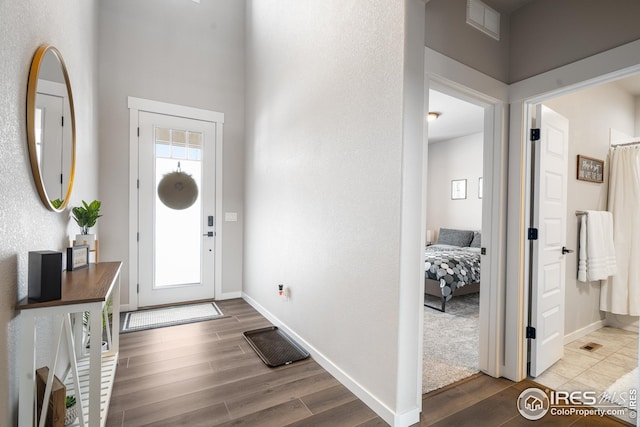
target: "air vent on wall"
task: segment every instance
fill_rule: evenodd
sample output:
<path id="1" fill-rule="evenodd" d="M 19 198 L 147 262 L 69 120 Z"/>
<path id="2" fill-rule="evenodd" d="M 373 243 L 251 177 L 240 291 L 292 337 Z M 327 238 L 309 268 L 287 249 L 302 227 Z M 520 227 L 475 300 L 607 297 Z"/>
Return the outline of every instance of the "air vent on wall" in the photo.
<path id="1" fill-rule="evenodd" d="M 500 14 L 479 0 L 467 0 L 467 17 L 466 22 L 470 25 L 497 40 L 500 40 Z"/>

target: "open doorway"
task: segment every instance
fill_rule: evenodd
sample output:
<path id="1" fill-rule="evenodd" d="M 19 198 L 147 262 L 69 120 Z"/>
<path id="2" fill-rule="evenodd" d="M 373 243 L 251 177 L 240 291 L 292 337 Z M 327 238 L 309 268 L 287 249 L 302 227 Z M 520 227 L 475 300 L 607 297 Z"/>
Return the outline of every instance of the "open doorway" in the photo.
<path id="1" fill-rule="evenodd" d="M 506 288 L 505 273 L 507 215 L 505 202 L 508 190 L 505 172 L 508 158 L 506 130 L 508 93 L 506 85 L 435 51 L 425 47 L 425 111 L 429 110 L 429 94 L 431 89 L 478 106 L 483 110 L 482 187 L 482 211 L 481 244 L 486 254 L 481 256 L 480 268 L 481 272 L 482 291 L 479 295 L 479 344 L 478 367 L 480 371 L 496 378 L 504 375 L 504 364 L 505 320 L 506 308 L 504 298 Z M 427 205 L 437 202 L 428 190 L 429 124 L 425 119 L 426 133 L 423 182 L 424 193 L 422 211 L 425 226 L 423 236 L 427 244 Z M 424 333 L 424 323 L 422 319 L 417 339 L 424 344 L 418 348 L 421 363 L 425 355 L 424 343 L 430 339 Z M 477 197 L 477 190 L 469 185 L 467 192 Z M 431 230 L 431 242 L 437 242 L 436 230 Z M 451 197 L 451 182 L 447 182 L 447 198 Z M 448 328 L 451 335 L 456 333 L 454 328 Z M 421 279 L 420 287 L 425 286 L 425 279 Z M 433 310 L 422 306 L 423 319 L 425 310 Z M 418 303 L 423 306 L 424 297 Z"/>
<path id="2" fill-rule="evenodd" d="M 468 377 L 480 371 L 479 355 L 480 315 L 480 272 L 482 228 L 484 125 L 484 108 L 461 98 L 453 91 L 430 89 L 429 94 L 429 117 L 427 181 L 425 269 L 423 375 L 423 393 L 427 393 Z"/>
<path id="3" fill-rule="evenodd" d="M 578 273 L 585 255 L 580 256 L 580 249 L 585 247 L 585 212 L 610 212 L 610 146 L 620 142 L 620 135 L 639 135 L 640 78 L 631 77 L 543 100 L 544 106 L 566 117 L 569 127 L 567 159 L 564 172 L 567 188 L 564 227 L 566 231 L 565 248 L 575 250 L 565 254 L 566 270 L 561 278 L 563 282 L 562 295 L 564 312 L 558 320 L 562 323 L 558 356 L 549 365 L 530 369 L 529 374 L 540 384 L 559 391 L 596 393 L 597 405 L 620 410 L 614 414 L 631 422 L 628 406 L 629 389 L 637 389 L 638 343 L 638 317 L 613 313 L 604 306 L 601 300 L 606 287 L 601 280 L 580 280 Z M 603 169 L 587 176 L 581 175 L 578 157 L 594 159 L 595 168 L 601 161 Z M 543 325 L 543 316 L 532 307 L 533 326 Z M 535 345 L 531 345 L 530 363 L 541 356 Z M 548 340 L 551 335 L 537 332 L 535 341 Z M 532 216 L 539 212 L 540 204 L 533 204 Z M 545 240 L 544 231 L 540 224 L 539 240 Z M 540 287 L 533 281 L 531 297 Z M 640 240 L 639 236 L 631 236 L 632 240 Z M 627 384 L 635 379 L 635 384 Z"/>

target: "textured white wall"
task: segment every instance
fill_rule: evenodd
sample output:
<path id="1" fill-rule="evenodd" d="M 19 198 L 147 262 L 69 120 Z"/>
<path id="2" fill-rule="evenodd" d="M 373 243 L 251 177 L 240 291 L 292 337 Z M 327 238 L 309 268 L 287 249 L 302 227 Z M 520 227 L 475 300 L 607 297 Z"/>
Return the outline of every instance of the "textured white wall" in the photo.
<path id="1" fill-rule="evenodd" d="M 469 230 L 480 230 L 482 226 L 482 199 L 478 198 L 478 178 L 483 177 L 483 133 L 471 135 L 429 145 L 428 171 L 427 229 L 434 232 L 433 242 L 437 241 L 437 235 L 440 228 L 453 228 Z M 467 179 L 467 198 L 460 200 L 451 200 L 451 180 Z"/>
<path id="2" fill-rule="evenodd" d="M 47 249 L 61 251 L 69 245 L 68 236 L 76 234 L 76 224 L 69 221 L 69 211 L 54 213 L 45 209 L 38 196 L 30 170 L 26 132 L 26 102 L 27 80 L 33 54 L 41 44 L 52 44 L 61 51 L 69 72 L 76 108 L 78 166 L 70 206 L 77 206 L 81 199 L 97 198 L 97 110 L 96 106 L 97 84 L 97 7 L 95 1 L 77 0 L 53 0 L 44 2 L 33 0 L 29 1 L 0 1 L 0 93 L 0 164 L 0 207 L 0 347 L 0 425 L 9 426 L 17 424 L 17 393 L 18 346 L 21 335 L 20 319 L 13 307 L 17 301 L 27 295 L 27 251 Z M 51 329 L 45 320 L 38 323 L 38 336 L 39 350 L 36 358 L 38 366 L 50 363 Z"/>
<path id="3" fill-rule="evenodd" d="M 122 281 L 122 303 L 129 303 L 129 271 L 128 254 L 129 235 L 138 230 L 129 230 L 129 175 L 129 113 L 126 97 L 131 96 L 216 111 L 225 114 L 224 141 L 223 211 L 238 213 L 238 222 L 223 222 L 219 217 L 217 224 L 224 227 L 223 237 L 222 282 L 223 293 L 239 293 L 242 288 L 243 191 L 244 181 L 244 2 L 235 0 L 204 1 L 200 3 L 188 1 L 175 1 L 163 2 L 160 8 L 154 0 L 111 0 L 100 2 L 100 126 L 101 149 L 100 154 L 100 193 L 103 200 L 104 216 L 101 220 L 100 258 L 104 260 L 123 260 Z"/>
<path id="4" fill-rule="evenodd" d="M 398 392 L 398 380 L 401 369 L 412 369 L 415 387 L 417 375 L 417 332 L 413 340 L 413 361 L 400 368 L 407 345 L 399 334 L 400 307 L 403 300 L 401 280 L 401 237 L 403 213 L 403 180 L 408 181 L 406 198 L 420 197 L 421 168 L 412 164 L 403 172 L 403 155 L 408 152 L 415 155 L 410 159 L 420 164 L 423 73 L 421 63 L 404 68 L 405 38 L 416 34 L 405 27 L 405 4 L 380 0 L 361 2 L 338 0 L 312 2 L 259 0 L 247 4 L 247 54 L 248 66 L 245 251 L 244 292 L 301 336 L 340 369 L 394 411 L 416 406 L 416 389 L 410 389 L 411 398 Z M 420 109 L 411 125 L 417 129 L 403 154 L 403 103 L 406 88 L 416 90 Z M 276 296 L 279 282 L 290 288 L 292 297 L 285 304 Z M 419 288 L 419 247 L 416 243 L 414 292 Z M 418 240 L 420 233 L 419 202 L 411 232 Z M 417 307 L 404 313 L 414 326 L 419 322 Z M 423 43 L 407 53 L 422 62 Z M 411 179 L 418 180 L 417 188 L 410 187 Z M 410 112 L 416 102 L 406 102 Z"/>
<path id="5" fill-rule="evenodd" d="M 600 284 L 577 282 L 578 220 L 575 215 L 575 210 L 606 210 L 608 181 L 602 184 L 576 180 L 576 163 L 578 154 L 601 159 L 607 159 L 609 144 L 609 129 L 613 128 L 630 135 L 634 134 L 635 112 L 635 99 L 615 83 L 611 83 L 543 102 L 547 106 L 569 119 L 569 143 L 567 217 L 567 247 L 577 250 L 575 254 L 567 255 L 565 301 L 569 302 L 565 308 L 565 333 L 569 334 L 604 318 L 604 313 L 599 312 Z M 608 162 L 605 167 L 608 174 Z"/>

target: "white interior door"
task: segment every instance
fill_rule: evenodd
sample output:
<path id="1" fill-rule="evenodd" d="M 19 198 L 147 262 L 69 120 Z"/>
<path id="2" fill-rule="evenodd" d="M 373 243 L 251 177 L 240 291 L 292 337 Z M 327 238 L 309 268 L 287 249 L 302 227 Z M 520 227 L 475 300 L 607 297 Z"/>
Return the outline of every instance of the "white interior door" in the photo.
<path id="1" fill-rule="evenodd" d="M 142 307 L 214 298 L 215 198 L 215 154 L 216 136 L 215 123 L 159 114 L 139 112 L 139 171 L 138 226 L 139 232 L 138 255 L 139 294 L 137 304 Z M 160 201 L 157 192 L 158 184 L 165 174 L 175 171 L 179 168 L 193 177 L 198 187 L 198 197 L 194 204 L 188 208 L 179 210 L 169 208 Z"/>
<path id="2" fill-rule="evenodd" d="M 566 266 L 564 250 L 566 235 L 566 199 L 568 167 L 568 141 L 569 121 L 544 105 L 537 106 L 536 122 L 541 134 L 535 150 L 533 224 L 538 230 L 538 240 L 534 240 L 533 249 L 532 281 L 531 324 L 536 330 L 536 338 L 531 341 L 530 375 L 535 377 L 539 375 L 563 356 L 564 328 L 565 270 Z"/>
<path id="3" fill-rule="evenodd" d="M 38 93 L 36 99 L 35 128 L 35 136 L 37 152 L 41 169 L 43 183 L 50 200 L 63 199 L 69 182 L 63 182 L 65 178 L 63 172 L 63 144 L 64 138 L 63 117 L 64 113 L 63 108 L 64 99 L 60 96 Z"/>

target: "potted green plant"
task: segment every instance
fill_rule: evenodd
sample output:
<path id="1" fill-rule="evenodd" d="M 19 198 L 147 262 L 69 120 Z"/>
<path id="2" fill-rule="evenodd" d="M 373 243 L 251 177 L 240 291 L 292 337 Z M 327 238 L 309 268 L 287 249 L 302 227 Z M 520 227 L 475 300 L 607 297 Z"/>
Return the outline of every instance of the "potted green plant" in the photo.
<path id="1" fill-rule="evenodd" d="M 82 206 L 72 208 L 72 216 L 81 229 L 81 234 L 76 235 L 76 245 L 89 245 L 91 250 L 95 250 L 95 234 L 89 234 L 89 229 L 95 225 L 99 217 L 103 216 L 100 213 L 101 203 L 99 200 L 95 200 L 88 204 L 84 199 L 82 202 Z"/>
<path id="2" fill-rule="evenodd" d="M 71 425 L 76 419 L 78 415 L 78 407 L 75 396 L 67 395 L 65 403 L 66 408 L 65 421 L 65 426 Z"/>

